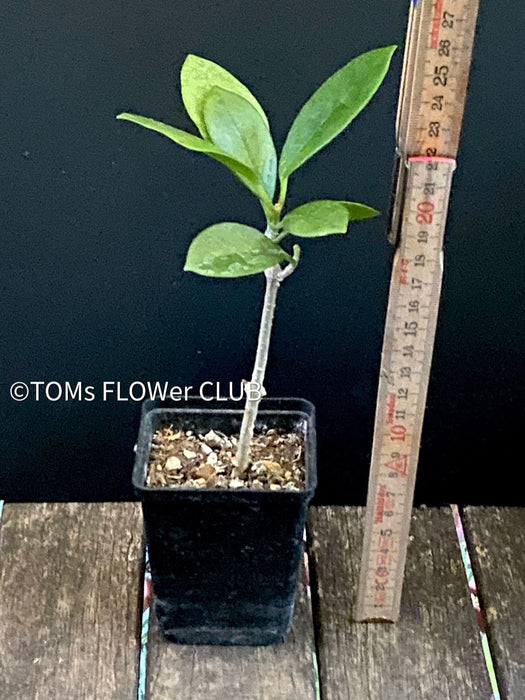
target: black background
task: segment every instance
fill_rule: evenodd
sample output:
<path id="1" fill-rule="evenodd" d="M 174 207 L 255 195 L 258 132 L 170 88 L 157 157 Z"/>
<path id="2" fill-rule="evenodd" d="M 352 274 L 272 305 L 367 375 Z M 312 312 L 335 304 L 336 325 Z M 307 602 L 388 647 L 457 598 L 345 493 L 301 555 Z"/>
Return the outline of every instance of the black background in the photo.
<path id="1" fill-rule="evenodd" d="M 228 1 L 55 0 L 51 3 L 3 3 L 1 11 L 1 284 L 0 497 L 10 500 L 106 500 L 131 498 L 130 475 L 140 405 L 101 400 L 102 381 L 158 381 L 197 386 L 204 381 L 237 382 L 250 373 L 263 288 L 263 276 L 231 281 L 209 280 L 181 272 L 185 253 L 194 234 L 211 223 L 231 219 L 263 227 L 258 203 L 223 167 L 201 155 L 187 152 L 160 136 L 113 118 L 119 111 L 130 110 L 194 130 L 180 99 L 178 73 L 187 52 L 217 61 L 249 85 L 268 113 L 279 148 L 298 108 L 324 79 L 354 56 L 373 47 L 404 42 L 408 2 Z M 524 18 L 517 5 L 502 13 L 499 3 L 482 2 L 465 122 L 448 223 L 445 278 L 416 493 L 417 502 L 525 503 L 514 481 L 522 466 L 523 386 L 523 115 L 524 106 L 522 38 L 513 34 Z M 339 198 L 365 202 L 384 211 L 384 217 L 356 225 L 348 235 L 305 242 L 300 269 L 281 289 L 267 381 L 269 395 L 301 395 L 315 402 L 318 412 L 320 482 L 318 503 L 364 503 L 382 336 L 393 250 L 386 241 L 397 96 L 403 49 L 399 48 L 384 86 L 352 127 L 293 176 L 289 192 L 289 207 L 317 198 Z M 13 381 L 37 381 L 93 384 L 98 398 L 93 402 L 11 401 L 9 387 Z"/>

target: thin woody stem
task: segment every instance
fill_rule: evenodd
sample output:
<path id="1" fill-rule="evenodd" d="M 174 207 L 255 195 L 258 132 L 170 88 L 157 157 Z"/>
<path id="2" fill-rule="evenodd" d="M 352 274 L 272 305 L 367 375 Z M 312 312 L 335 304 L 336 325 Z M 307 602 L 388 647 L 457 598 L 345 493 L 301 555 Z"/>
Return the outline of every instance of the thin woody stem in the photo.
<path id="1" fill-rule="evenodd" d="M 253 436 L 259 403 L 265 392 L 263 387 L 268 357 L 270 341 L 277 295 L 281 280 L 281 267 L 277 265 L 265 270 L 266 288 L 259 332 L 257 350 L 250 386 L 248 391 L 238 445 L 236 459 L 237 463 L 236 470 L 239 475 L 245 473 L 249 465 L 250 447 Z M 252 398 L 252 393 L 258 393 L 257 398 Z M 252 390 L 258 388 L 258 392 Z"/>

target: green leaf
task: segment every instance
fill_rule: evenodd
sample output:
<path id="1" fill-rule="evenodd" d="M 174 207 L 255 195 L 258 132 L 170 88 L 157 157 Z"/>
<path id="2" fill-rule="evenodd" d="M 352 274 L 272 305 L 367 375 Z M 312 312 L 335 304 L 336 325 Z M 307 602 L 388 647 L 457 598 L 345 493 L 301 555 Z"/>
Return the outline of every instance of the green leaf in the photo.
<path id="1" fill-rule="evenodd" d="M 225 165 L 239 178 L 248 189 L 258 197 L 266 202 L 271 202 L 258 177 L 251 169 L 222 151 L 220 147 L 211 142 L 162 122 L 149 118 L 129 113 L 121 113 L 115 118 L 132 122 L 166 136 L 176 143 L 190 150 L 204 153 Z"/>
<path id="2" fill-rule="evenodd" d="M 204 105 L 204 116 L 206 127 L 210 140 L 226 154 L 248 167 L 259 179 L 270 199 L 273 197 L 276 182 L 277 160 L 275 149 L 271 135 L 263 119 L 254 107 L 246 100 L 238 95 L 218 87 L 214 87 L 210 91 Z"/>
<path id="3" fill-rule="evenodd" d="M 190 54 L 184 61 L 181 71 L 181 89 L 183 102 L 189 115 L 204 137 L 208 136 L 204 115 L 204 105 L 210 91 L 216 86 L 238 95 L 248 101 L 259 113 L 269 130 L 268 120 L 260 104 L 247 87 L 242 84 L 239 80 L 219 65 L 207 59 Z"/>
<path id="4" fill-rule="evenodd" d="M 338 135 L 353 120 L 372 98 L 386 75 L 392 55 L 397 47 L 389 46 L 376 49 L 363 54 L 352 60 L 325 81 L 304 105 L 291 126 L 284 145 L 279 165 L 279 174 L 282 181 L 287 180 L 291 173 Z"/>
<path id="5" fill-rule="evenodd" d="M 162 134 L 166 136 L 176 143 L 190 150 L 201 152 L 212 155 L 217 154 L 224 155 L 223 151 L 211 142 L 172 126 L 156 120 L 146 117 L 129 113 L 120 113 L 116 118 L 122 120 L 130 121 L 146 128 Z"/>
<path id="6" fill-rule="evenodd" d="M 211 277 L 234 278 L 258 273 L 285 260 L 291 261 L 291 256 L 277 244 L 254 228 L 239 223 L 223 222 L 209 227 L 200 232 L 191 243 L 187 256 L 184 270 Z"/>
<path id="7" fill-rule="evenodd" d="M 210 154 L 211 157 L 220 162 L 230 169 L 245 186 L 264 204 L 270 207 L 272 206 L 272 201 L 262 185 L 258 176 L 252 171 L 241 163 L 226 155 Z"/>
<path id="8" fill-rule="evenodd" d="M 297 236 L 306 237 L 318 237 L 333 234 L 342 234 L 346 233 L 349 221 L 362 219 L 377 216 L 380 212 L 366 205 L 352 202 L 333 200 L 318 200 L 301 205 L 287 214 L 281 221 L 281 225 L 284 230 Z"/>

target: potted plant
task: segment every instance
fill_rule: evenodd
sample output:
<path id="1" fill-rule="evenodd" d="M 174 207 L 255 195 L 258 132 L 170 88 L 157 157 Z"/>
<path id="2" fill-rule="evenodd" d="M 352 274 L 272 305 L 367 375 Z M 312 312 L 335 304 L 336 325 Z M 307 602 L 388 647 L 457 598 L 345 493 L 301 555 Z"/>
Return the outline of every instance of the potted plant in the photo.
<path id="1" fill-rule="evenodd" d="M 143 407 L 133 480 L 143 505 L 157 615 L 166 638 L 185 643 L 260 645 L 283 641 L 290 628 L 308 504 L 316 486 L 315 423 L 314 406 L 301 399 L 263 399 L 270 338 L 278 288 L 297 268 L 300 257 L 300 245 L 284 246 L 290 237 L 308 238 L 345 233 L 350 222 L 377 215 L 375 208 L 349 201 L 313 200 L 285 213 L 289 177 L 312 156 L 348 126 L 374 95 L 386 74 L 395 45 L 372 50 L 353 59 L 324 82 L 297 113 L 278 159 L 265 111 L 247 87 L 222 67 L 204 58 L 189 54 L 181 69 L 182 101 L 200 133 L 200 137 L 149 118 L 125 112 L 117 116 L 158 132 L 190 150 L 202 152 L 228 167 L 259 200 L 266 220 L 264 233 L 240 222 L 219 222 L 198 233 L 189 248 L 184 269 L 204 276 L 228 278 L 264 273 L 266 285 L 257 349 L 251 382 L 246 384 L 246 403 L 243 411 L 234 401 L 213 405 L 196 397 L 183 403 L 150 401 Z M 274 199 L 277 178 L 279 182 L 279 197 Z"/>

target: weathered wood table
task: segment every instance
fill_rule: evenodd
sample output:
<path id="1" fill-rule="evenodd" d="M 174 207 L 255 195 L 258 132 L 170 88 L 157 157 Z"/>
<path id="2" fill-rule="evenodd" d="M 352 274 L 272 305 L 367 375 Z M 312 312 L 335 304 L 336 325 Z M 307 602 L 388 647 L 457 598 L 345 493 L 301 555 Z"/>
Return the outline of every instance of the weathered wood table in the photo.
<path id="1" fill-rule="evenodd" d="M 273 647 L 211 647 L 168 644 L 160 638 L 152 615 L 148 641 L 145 698 L 157 700 L 350 700 L 480 700 L 494 697 L 450 508 L 414 510 L 401 617 L 397 624 L 367 624 L 351 622 L 361 549 L 362 509 L 346 507 L 318 507 L 310 511 L 308 561 L 298 590 L 293 630 L 285 644 Z M 12 700 L 134 700 L 144 694 L 140 671 L 144 552 L 140 505 L 133 503 L 62 504 L 5 504 L 0 529 L 0 698 Z M 525 508 L 467 508 L 464 517 L 502 699 L 525 699 Z"/>

